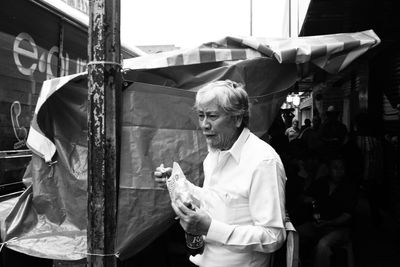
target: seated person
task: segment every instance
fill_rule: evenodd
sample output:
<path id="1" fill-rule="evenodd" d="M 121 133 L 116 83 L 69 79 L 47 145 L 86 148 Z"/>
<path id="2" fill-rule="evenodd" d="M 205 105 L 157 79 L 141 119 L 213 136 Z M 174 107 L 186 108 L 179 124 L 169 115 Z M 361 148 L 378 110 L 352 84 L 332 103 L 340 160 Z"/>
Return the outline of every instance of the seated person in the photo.
<path id="1" fill-rule="evenodd" d="M 315 182 L 322 177 L 326 176 L 328 172 L 328 168 L 326 163 L 322 161 L 320 155 L 301 146 L 295 146 L 292 150 L 290 161 L 286 162 L 287 175 L 288 179 L 286 185 L 286 206 L 292 222 L 295 226 L 302 224 L 308 221 L 312 220 L 312 204 L 310 200 L 310 190 Z M 294 140 L 291 145 L 295 144 Z"/>
<path id="2" fill-rule="evenodd" d="M 331 266 L 331 257 L 333 254 L 333 248 L 338 247 L 348 242 L 353 211 L 357 200 L 357 191 L 356 187 L 346 175 L 344 160 L 339 155 L 328 159 L 329 175 L 316 181 L 309 190 L 310 196 L 307 201 L 313 204 L 314 209 L 313 214 L 314 219 L 296 227 L 300 238 L 300 251 L 307 251 L 307 248 L 314 247 L 314 257 L 313 261 L 315 267 L 327 267 Z"/>

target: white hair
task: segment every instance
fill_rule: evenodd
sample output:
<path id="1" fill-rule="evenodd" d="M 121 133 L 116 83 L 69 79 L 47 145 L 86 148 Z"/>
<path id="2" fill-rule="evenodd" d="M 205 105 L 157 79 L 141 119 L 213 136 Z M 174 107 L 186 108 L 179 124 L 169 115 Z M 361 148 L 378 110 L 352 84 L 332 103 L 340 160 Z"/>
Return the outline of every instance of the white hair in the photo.
<path id="1" fill-rule="evenodd" d="M 229 80 L 224 81 L 218 81 L 210 83 L 203 87 L 197 92 L 196 97 L 194 108 L 198 109 L 199 105 L 206 102 L 213 101 L 226 113 L 232 116 L 242 116 L 242 127 L 248 127 L 249 123 L 249 100 L 248 95 L 244 88 L 242 84 Z"/>

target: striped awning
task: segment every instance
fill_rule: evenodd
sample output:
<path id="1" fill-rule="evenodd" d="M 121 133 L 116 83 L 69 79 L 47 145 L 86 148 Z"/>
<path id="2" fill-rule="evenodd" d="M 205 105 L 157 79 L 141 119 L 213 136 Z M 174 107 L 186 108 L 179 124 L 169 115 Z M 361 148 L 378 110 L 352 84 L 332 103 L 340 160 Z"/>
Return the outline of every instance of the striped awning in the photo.
<path id="1" fill-rule="evenodd" d="M 282 39 L 270 39 L 226 37 L 218 41 L 206 43 L 196 48 L 177 50 L 137 57 L 124 60 L 123 67 L 125 72 L 137 70 L 155 69 L 180 66 L 229 61 L 249 60 L 263 57 L 273 58 L 282 64 L 301 64 L 310 62 L 331 73 L 338 73 L 347 66 L 355 59 L 373 47 L 379 44 L 380 40 L 373 30 L 362 31 L 362 32 L 325 35 Z M 38 101 L 27 141 L 28 147 L 48 162 L 55 153 L 55 146 L 44 135 L 37 124 L 36 117 L 43 103 L 55 92 L 71 81 L 86 77 L 87 73 L 81 73 L 45 81 Z"/>
<path id="2" fill-rule="evenodd" d="M 226 61 L 230 61 L 252 59 L 260 57 L 269 57 L 274 58 L 280 63 L 294 63 L 299 64 L 310 62 L 331 73 L 336 73 L 343 69 L 356 58 L 364 53 L 369 49 L 379 44 L 380 40 L 373 30 L 362 31 L 362 32 L 325 35 L 282 39 L 262 39 L 249 37 L 247 38 L 227 37 L 219 41 L 206 43 L 199 47 L 191 49 L 178 50 L 128 59 L 124 61 L 123 68 L 127 70 L 163 68 L 168 67 Z"/>

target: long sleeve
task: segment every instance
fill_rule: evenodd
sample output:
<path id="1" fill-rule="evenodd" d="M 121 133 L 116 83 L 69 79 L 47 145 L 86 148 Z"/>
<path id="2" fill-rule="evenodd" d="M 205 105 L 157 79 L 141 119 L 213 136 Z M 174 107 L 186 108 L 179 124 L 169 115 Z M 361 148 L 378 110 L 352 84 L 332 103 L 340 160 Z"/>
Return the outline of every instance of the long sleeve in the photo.
<path id="1" fill-rule="evenodd" d="M 246 225 L 242 225 L 228 224 L 213 218 L 206 239 L 211 242 L 215 242 L 223 245 L 232 250 L 251 250 L 268 253 L 275 251 L 281 246 L 285 239 L 284 220 L 285 213 L 284 192 L 284 188 L 286 180 L 282 164 L 275 159 L 263 160 L 257 167 L 253 173 L 249 191 L 249 207 L 251 219 L 250 223 Z"/>

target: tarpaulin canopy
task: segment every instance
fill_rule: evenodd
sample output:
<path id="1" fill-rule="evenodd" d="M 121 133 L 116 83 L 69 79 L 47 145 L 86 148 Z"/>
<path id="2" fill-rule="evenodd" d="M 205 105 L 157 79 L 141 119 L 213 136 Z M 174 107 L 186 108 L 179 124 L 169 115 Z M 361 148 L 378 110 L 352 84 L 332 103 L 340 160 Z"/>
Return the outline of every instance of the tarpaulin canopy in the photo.
<path id="1" fill-rule="evenodd" d="M 152 172 L 161 162 L 170 166 L 174 160 L 180 164 L 189 180 L 197 184 L 202 182 L 202 161 L 206 154 L 205 142 L 197 125 L 197 119 L 192 109 L 196 90 L 209 82 L 224 79 L 231 79 L 244 84 L 250 97 L 251 107 L 250 129 L 258 135 L 265 133 L 272 122 L 292 85 L 299 79 L 299 71 L 304 64 L 313 64 L 331 73 L 338 72 L 347 66 L 356 58 L 381 42 L 373 31 L 275 40 L 229 37 L 219 41 L 207 43 L 194 49 L 180 50 L 124 60 L 124 85 L 122 105 L 121 158 L 118 212 L 117 253 L 122 259 L 132 256 L 146 246 L 173 223 L 173 212 L 170 207 L 168 191 L 156 188 Z M 9 248 L 35 256 L 66 260 L 80 259 L 86 256 L 87 156 L 87 73 L 47 80 L 43 85 L 29 133 L 28 144 L 34 154 L 31 164 L 32 176 L 32 185 L 19 199 L 2 222 L 1 235 Z"/>

